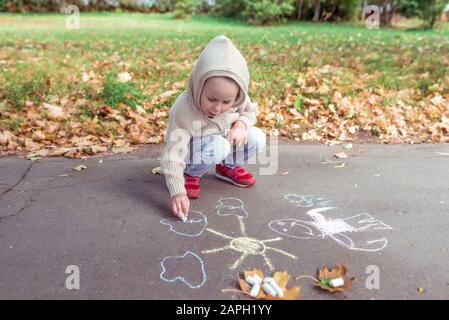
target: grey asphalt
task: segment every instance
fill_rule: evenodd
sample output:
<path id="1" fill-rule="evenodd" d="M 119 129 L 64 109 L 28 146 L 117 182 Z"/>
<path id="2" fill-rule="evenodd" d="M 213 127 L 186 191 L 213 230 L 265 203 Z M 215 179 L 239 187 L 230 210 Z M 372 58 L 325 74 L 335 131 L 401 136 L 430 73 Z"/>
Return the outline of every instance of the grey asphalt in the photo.
<path id="1" fill-rule="evenodd" d="M 355 144 L 341 168 L 332 155 L 345 150 L 340 146 L 331 146 L 282 142 L 279 148 L 278 169 L 274 175 L 260 175 L 261 165 L 248 165 L 257 178 L 257 184 L 251 189 L 237 188 L 210 175 L 203 178 L 201 198 L 191 202 L 191 219 L 185 224 L 173 218 L 167 207 L 168 196 L 162 176 L 151 174 L 151 169 L 157 166 L 161 146 L 147 146 L 128 154 L 105 155 L 82 160 L 47 158 L 33 162 L 16 156 L 0 157 L 0 299 L 246 299 L 242 294 L 221 289 L 235 288 L 238 273 L 248 269 L 259 268 L 270 276 L 271 270 L 288 272 L 295 277 L 301 274 L 315 275 L 319 267 L 343 262 L 348 268 L 348 275 L 356 277 L 356 282 L 345 293 L 332 295 L 315 287 L 312 280 L 290 281 L 290 285 L 301 284 L 301 299 L 449 299 L 449 144 L 390 145 L 368 144 Z M 75 274 L 66 272 L 70 264 L 79 268 L 79 289 L 66 289 L 66 278 Z M 88 168 L 80 172 L 71 169 L 81 163 Z"/>

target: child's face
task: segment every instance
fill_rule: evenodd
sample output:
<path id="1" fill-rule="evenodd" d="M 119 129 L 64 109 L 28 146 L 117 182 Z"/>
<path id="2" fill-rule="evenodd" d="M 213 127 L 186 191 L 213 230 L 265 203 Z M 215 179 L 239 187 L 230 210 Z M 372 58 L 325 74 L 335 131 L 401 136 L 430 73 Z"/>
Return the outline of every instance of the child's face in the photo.
<path id="1" fill-rule="evenodd" d="M 201 94 L 200 103 L 201 110 L 210 118 L 212 118 L 222 113 L 229 111 L 234 102 L 237 97 L 239 91 L 239 87 L 232 79 L 228 79 L 223 77 L 213 77 L 208 79 L 205 83 Z"/>

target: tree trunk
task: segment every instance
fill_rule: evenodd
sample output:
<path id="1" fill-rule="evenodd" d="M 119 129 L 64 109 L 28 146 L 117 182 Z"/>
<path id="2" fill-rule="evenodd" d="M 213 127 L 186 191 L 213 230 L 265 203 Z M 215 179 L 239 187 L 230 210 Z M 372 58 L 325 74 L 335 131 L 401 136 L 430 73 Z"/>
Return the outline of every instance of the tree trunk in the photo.
<path id="1" fill-rule="evenodd" d="M 429 28 L 432 29 L 434 28 L 436 21 L 437 17 L 436 0 L 434 0 L 432 1 L 431 10 L 431 19 L 429 24 Z"/>
<path id="2" fill-rule="evenodd" d="M 318 22 L 320 18 L 320 7 L 321 3 L 320 0 L 315 0 L 314 16 L 313 19 L 314 22 Z"/>
<path id="3" fill-rule="evenodd" d="M 305 0 L 297 0 L 297 19 L 300 20 L 301 20 L 303 11 L 304 1 Z"/>
<path id="4" fill-rule="evenodd" d="M 66 11 L 66 0 L 60 0 L 59 7 L 59 9 L 60 13 L 64 13 L 65 15 Z"/>
<path id="5" fill-rule="evenodd" d="M 395 1 L 393 0 L 389 0 L 387 4 L 387 6 L 389 5 L 390 7 L 388 12 L 387 10 L 387 16 L 386 23 L 388 27 L 392 27 L 392 22 L 394 17 L 395 9 Z"/>

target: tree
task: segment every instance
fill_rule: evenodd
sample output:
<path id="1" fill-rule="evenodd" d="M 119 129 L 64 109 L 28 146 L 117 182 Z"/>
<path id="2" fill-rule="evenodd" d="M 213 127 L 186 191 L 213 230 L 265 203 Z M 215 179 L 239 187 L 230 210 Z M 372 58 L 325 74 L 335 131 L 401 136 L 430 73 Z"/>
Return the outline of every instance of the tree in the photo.
<path id="1" fill-rule="evenodd" d="M 303 13 L 304 4 L 304 0 L 297 0 L 296 3 L 296 11 L 297 19 L 300 20 L 301 20 Z"/>
<path id="2" fill-rule="evenodd" d="M 313 21 L 316 22 L 318 22 L 320 18 L 320 11 L 321 1 L 319 0 L 315 0 L 314 11 Z"/>
<path id="3" fill-rule="evenodd" d="M 423 20 L 423 27 L 427 29 L 433 29 L 439 16 L 440 16 L 446 6 L 447 2 L 446 0 L 401 0 L 398 4 L 397 9 L 403 14 L 408 17 L 417 16 Z"/>

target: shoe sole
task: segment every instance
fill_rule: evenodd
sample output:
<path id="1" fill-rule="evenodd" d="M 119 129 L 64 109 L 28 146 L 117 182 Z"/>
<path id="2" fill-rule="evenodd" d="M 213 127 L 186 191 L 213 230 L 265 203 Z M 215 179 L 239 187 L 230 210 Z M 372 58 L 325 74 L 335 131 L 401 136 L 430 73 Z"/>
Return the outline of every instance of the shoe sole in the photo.
<path id="1" fill-rule="evenodd" d="M 253 186 L 251 185 L 245 185 L 237 183 L 231 179 L 227 177 L 221 175 L 215 172 L 214 174 L 217 178 L 231 183 L 239 187 L 246 188 Z"/>

